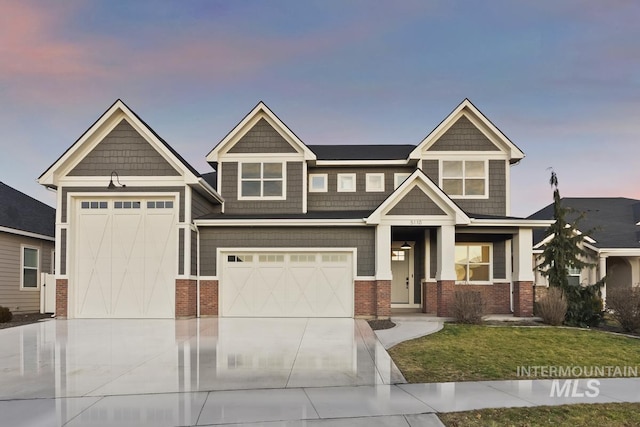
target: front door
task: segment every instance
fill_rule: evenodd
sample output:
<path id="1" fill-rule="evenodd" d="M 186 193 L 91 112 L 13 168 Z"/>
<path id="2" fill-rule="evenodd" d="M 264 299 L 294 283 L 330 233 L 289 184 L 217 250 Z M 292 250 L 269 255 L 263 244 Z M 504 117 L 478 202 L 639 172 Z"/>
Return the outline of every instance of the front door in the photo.
<path id="1" fill-rule="evenodd" d="M 412 248 L 403 250 L 402 246 L 407 244 L 407 242 L 395 242 L 392 244 L 391 265 L 392 274 L 391 297 L 391 303 L 408 304 L 410 300 L 411 281 L 412 277 L 411 270 L 411 258 L 413 253 Z"/>

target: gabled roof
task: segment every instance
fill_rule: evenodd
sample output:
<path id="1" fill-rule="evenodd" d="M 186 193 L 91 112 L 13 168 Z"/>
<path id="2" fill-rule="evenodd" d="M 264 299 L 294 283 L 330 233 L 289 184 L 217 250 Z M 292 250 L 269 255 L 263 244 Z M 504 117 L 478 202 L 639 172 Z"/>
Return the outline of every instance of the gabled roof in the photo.
<path id="1" fill-rule="evenodd" d="M 479 130 L 483 133 L 493 142 L 498 144 L 498 147 L 505 151 L 508 155 L 511 163 L 515 163 L 525 157 L 524 153 L 505 135 L 483 114 L 473 105 L 469 99 L 465 98 L 441 123 L 420 142 L 410 154 L 410 158 L 415 159 L 420 159 L 423 151 L 427 149 L 432 145 L 463 115 L 480 123 Z"/>
<path id="2" fill-rule="evenodd" d="M 427 194 L 439 208 L 443 210 L 448 215 L 452 217 L 454 224 L 470 224 L 470 217 L 420 169 L 417 169 L 396 189 L 371 213 L 367 219 L 367 223 L 375 224 L 380 222 L 383 217 L 403 198 L 415 187 L 417 186 Z"/>
<path id="3" fill-rule="evenodd" d="M 53 238 L 55 235 L 55 209 L 11 187 L 1 182 L 0 183 L 0 231 L 13 232 L 17 234 L 25 234 L 19 232 L 25 232 Z"/>
<path id="4" fill-rule="evenodd" d="M 121 100 L 118 99 L 48 168 L 38 179 L 39 183 L 51 187 L 56 187 L 55 171 L 64 166 L 72 157 L 105 123 L 118 114 L 122 113 L 124 117 L 145 131 L 147 139 L 154 144 L 161 154 L 172 160 L 172 163 L 182 168 L 184 173 L 191 176 L 191 183 L 196 183 L 201 175 L 146 123 Z"/>
<path id="5" fill-rule="evenodd" d="M 316 156 L 267 106 L 261 101 L 209 152 L 206 158 L 207 162 L 218 162 L 219 155 L 226 152 L 236 143 L 261 119 L 265 119 L 298 153 L 303 154 L 305 160 L 315 160 Z"/>
<path id="6" fill-rule="evenodd" d="M 627 248 L 640 249 L 640 208 L 640 200 L 620 197 L 616 198 L 562 198 L 562 205 L 573 210 L 567 217 L 568 222 L 572 222 L 583 212 L 583 218 L 578 225 L 581 231 L 593 230 L 589 236 L 596 241 L 591 245 L 598 248 L 619 249 Z M 553 219 L 553 203 L 528 217 L 531 219 Z M 541 230 L 534 233 L 534 244 L 538 244 L 546 237 L 546 233 Z"/>
<path id="7" fill-rule="evenodd" d="M 400 145 L 390 144 L 388 145 L 308 145 L 308 148 L 312 150 L 316 155 L 318 160 L 343 160 L 347 161 L 352 160 L 403 160 L 408 159 L 409 154 L 415 149 L 416 145 Z"/>

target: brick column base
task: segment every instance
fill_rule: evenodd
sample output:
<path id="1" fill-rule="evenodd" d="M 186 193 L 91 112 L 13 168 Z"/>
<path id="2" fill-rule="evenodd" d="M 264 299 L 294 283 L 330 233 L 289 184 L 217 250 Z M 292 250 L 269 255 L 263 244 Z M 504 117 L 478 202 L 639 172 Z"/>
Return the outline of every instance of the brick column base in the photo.
<path id="1" fill-rule="evenodd" d="M 219 316 L 218 295 L 218 280 L 200 280 L 200 317 Z"/>
<path id="2" fill-rule="evenodd" d="M 67 318 L 68 314 L 68 279 L 56 279 L 56 307 L 55 312 L 56 318 Z"/>
<path id="3" fill-rule="evenodd" d="M 451 280 L 443 280 L 441 281 L 437 281 L 436 285 L 437 305 L 437 316 L 442 317 L 451 317 L 451 308 L 453 304 L 455 295 L 454 296 L 455 288 L 455 281 Z"/>
<path id="4" fill-rule="evenodd" d="M 196 316 L 197 312 L 197 280 L 181 279 L 176 279 L 175 284 L 175 315 L 177 319 L 192 318 Z"/>
<path id="5" fill-rule="evenodd" d="M 365 318 L 375 317 L 376 313 L 376 281 L 356 280 L 354 283 L 354 299 L 355 297 L 354 306 L 354 315 L 357 317 L 367 317 Z"/>
<path id="6" fill-rule="evenodd" d="M 422 312 L 424 313 L 437 314 L 437 286 L 436 282 L 422 282 Z"/>
<path id="7" fill-rule="evenodd" d="M 533 282 L 523 281 L 513 283 L 513 292 L 514 316 L 519 317 L 529 317 L 533 316 L 533 300 L 534 296 L 533 291 Z"/>
<path id="8" fill-rule="evenodd" d="M 376 315 L 378 319 L 388 319 L 391 314 L 391 280 L 376 280 Z"/>

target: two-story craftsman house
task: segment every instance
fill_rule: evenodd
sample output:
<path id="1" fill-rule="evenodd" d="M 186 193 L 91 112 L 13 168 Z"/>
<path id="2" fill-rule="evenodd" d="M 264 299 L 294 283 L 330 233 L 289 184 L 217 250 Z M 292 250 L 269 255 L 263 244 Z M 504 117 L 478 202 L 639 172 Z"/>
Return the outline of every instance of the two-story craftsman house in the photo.
<path id="1" fill-rule="evenodd" d="M 212 315 L 254 317 L 388 317 L 393 310 L 414 310 L 448 316 L 456 289 L 473 289 L 482 292 L 491 313 L 531 316 L 533 307 L 532 228 L 547 226 L 550 222 L 510 217 L 510 169 L 525 155 L 468 100 L 464 100 L 418 145 L 305 145 L 262 101 L 211 150 L 206 158 L 215 171 L 201 175 L 119 99 L 38 179 L 41 184 L 58 190 L 56 231 L 57 315 L 69 317 L 169 318 Z"/>

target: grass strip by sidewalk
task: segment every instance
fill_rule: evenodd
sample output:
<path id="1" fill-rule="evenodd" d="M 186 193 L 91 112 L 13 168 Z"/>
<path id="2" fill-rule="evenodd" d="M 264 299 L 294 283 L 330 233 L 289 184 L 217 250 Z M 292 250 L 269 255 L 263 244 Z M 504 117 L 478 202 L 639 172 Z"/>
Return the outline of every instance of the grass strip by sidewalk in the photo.
<path id="1" fill-rule="evenodd" d="M 517 376 L 519 366 L 564 366 L 599 367 L 604 366 L 637 367 L 640 373 L 640 340 L 595 331 L 572 328 L 537 327 L 500 327 L 445 324 L 444 329 L 437 333 L 402 343 L 392 348 L 389 353 L 409 383 L 489 380 L 530 379 Z"/>
<path id="2" fill-rule="evenodd" d="M 606 404 L 584 404 L 522 408 L 487 409 L 465 412 L 437 414 L 446 427 L 510 426 L 517 427 L 558 426 L 605 427 L 628 427 L 640 425 L 640 403 L 608 403 Z"/>

